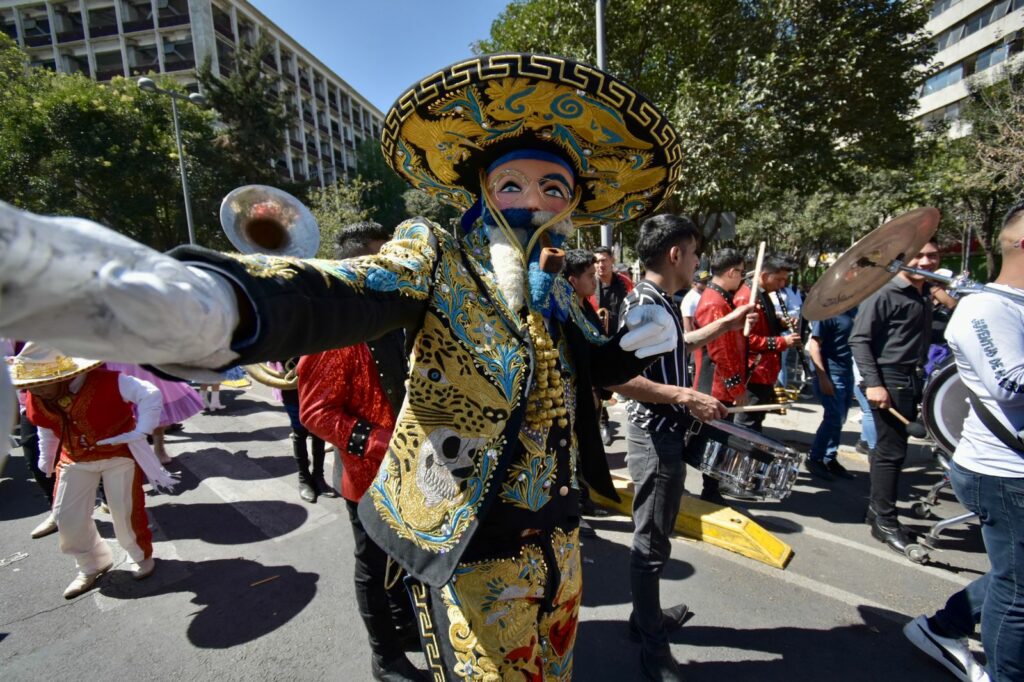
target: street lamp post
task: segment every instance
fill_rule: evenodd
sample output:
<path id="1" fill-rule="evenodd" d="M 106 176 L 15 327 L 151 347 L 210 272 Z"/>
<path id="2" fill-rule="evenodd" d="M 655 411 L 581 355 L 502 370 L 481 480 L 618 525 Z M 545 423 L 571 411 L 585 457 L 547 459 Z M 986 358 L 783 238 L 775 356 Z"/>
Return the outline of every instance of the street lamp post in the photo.
<path id="1" fill-rule="evenodd" d="M 607 66 L 606 62 L 605 27 L 604 13 L 605 7 L 605 0 L 596 0 L 595 14 L 596 18 L 596 49 L 597 65 L 599 69 L 606 70 Z M 600 226 L 601 245 L 609 247 L 613 245 L 613 227 L 607 223 Z"/>
<path id="2" fill-rule="evenodd" d="M 173 91 L 161 88 L 151 79 L 143 76 L 137 80 L 138 85 L 143 91 L 167 95 L 171 100 L 172 115 L 175 134 L 186 217 L 189 241 L 192 246 L 196 244 L 194 225 L 192 216 L 182 141 L 180 131 L 177 107 L 177 99 L 186 100 L 203 107 L 206 103 L 205 97 L 197 92 L 186 95 Z"/>

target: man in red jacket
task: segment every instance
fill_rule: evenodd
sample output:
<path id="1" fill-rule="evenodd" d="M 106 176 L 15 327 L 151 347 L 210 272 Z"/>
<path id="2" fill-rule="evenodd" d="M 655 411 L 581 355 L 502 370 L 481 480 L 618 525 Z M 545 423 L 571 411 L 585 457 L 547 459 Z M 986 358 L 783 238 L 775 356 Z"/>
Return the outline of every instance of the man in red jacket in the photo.
<path id="1" fill-rule="evenodd" d="M 65 356 L 54 350 L 29 342 L 8 364 L 13 385 L 30 393 L 25 409 L 29 421 L 39 428 L 39 467 L 47 476 L 56 473 L 53 513 L 58 529 L 61 551 L 75 557 L 78 573 L 63 593 L 68 600 L 86 592 L 114 565 L 111 549 L 98 533 L 92 515 L 97 488 L 102 480 L 117 540 L 134 564 L 131 575 L 136 579 L 147 578 L 154 570 L 152 535 L 145 510 L 144 475 L 153 486 L 172 487 L 175 481 L 161 465 L 145 437 L 156 426 L 163 406 L 160 391 L 148 382 L 98 367 L 100 362 Z"/>
<path id="2" fill-rule="evenodd" d="M 747 405 L 774 403 L 775 399 L 774 389 L 781 367 L 781 355 L 784 350 L 796 344 L 800 339 L 799 335 L 788 330 L 776 314 L 774 304 L 768 295 L 785 287 L 796 265 L 783 256 L 772 255 L 765 258 L 761 269 L 758 296 L 756 303 L 757 318 L 747 339 Z M 758 431 L 762 431 L 765 412 L 737 413 L 735 422 L 739 425 Z M 734 299 L 735 305 L 742 305 L 751 301 L 751 287 L 745 283 L 736 292 Z"/>
<path id="3" fill-rule="evenodd" d="M 410 602 L 400 581 L 389 590 L 388 576 L 398 571 L 397 566 L 389 568 L 388 556 L 368 536 L 358 517 L 358 503 L 376 475 L 392 435 L 397 414 L 405 397 L 404 382 L 407 374 L 403 330 L 396 330 L 374 341 L 302 357 L 297 367 L 300 413 L 300 421 L 310 432 L 336 447 L 335 472 L 341 471 L 341 492 L 349 512 L 355 547 L 355 583 L 357 604 L 368 633 L 372 655 L 372 675 L 379 680 L 417 680 L 421 675 L 405 656 L 402 645 L 414 640 L 419 645 Z M 338 236 L 335 256 L 338 260 L 377 253 L 392 234 L 375 222 L 363 222 L 346 227 Z"/>

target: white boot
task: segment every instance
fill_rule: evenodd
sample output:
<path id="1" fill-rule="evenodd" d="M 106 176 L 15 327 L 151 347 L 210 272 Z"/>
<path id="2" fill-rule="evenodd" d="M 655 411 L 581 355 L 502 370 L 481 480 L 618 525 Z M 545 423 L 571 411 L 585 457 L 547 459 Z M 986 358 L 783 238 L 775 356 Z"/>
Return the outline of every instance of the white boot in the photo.
<path id="1" fill-rule="evenodd" d="M 225 406 L 220 402 L 220 390 L 214 390 L 211 394 L 211 398 L 209 408 L 211 411 L 224 409 Z"/>
<path id="2" fill-rule="evenodd" d="M 55 518 L 51 511 L 44 520 L 31 531 L 31 538 L 36 539 L 52 534 L 58 530 Z"/>
<path id="3" fill-rule="evenodd" d="M 198 392 L 202 401 L 203 405 L 204 412 L 210 412 L 210 401 L 209 392 L 204 388 L 200 388 Z"/>

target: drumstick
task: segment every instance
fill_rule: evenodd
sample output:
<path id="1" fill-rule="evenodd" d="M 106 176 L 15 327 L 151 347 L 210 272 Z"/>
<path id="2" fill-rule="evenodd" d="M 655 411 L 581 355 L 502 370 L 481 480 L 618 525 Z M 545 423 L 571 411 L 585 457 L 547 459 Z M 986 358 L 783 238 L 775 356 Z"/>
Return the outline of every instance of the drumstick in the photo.
<path id="1" fill-rule="evenodd" d="M 928 435 L 926 429 L 919 422 L 912 422 L 901 413 L 891 406 L 890 406 L 887 411 L 895 417 L 906 426 L 908 435 L 917 438 L 924 438 Z"/>
<path id="2" fill-rule="evenodd" d="M 785 411 L 787 406 L 782 404 L 776 404 L 772 405 L 733 406 L 726 408 L 727 413 L 732 414 L 739 413 L 756 412 Z"/>
<path id="3" fill-rule="evenodd" d="M 759 245 L 758 250 L 755 269 L 751 286 L 751 291 L 750 302 L 756 306 L 760 283 L 759 281 L 761 273 L 766 245 L 765 241 L 761 241 Z M 744 329 L 743 333 L 745 337 L 749 337 L 752 327 L 751 322 L 748 318 L 744 325 Z"/>

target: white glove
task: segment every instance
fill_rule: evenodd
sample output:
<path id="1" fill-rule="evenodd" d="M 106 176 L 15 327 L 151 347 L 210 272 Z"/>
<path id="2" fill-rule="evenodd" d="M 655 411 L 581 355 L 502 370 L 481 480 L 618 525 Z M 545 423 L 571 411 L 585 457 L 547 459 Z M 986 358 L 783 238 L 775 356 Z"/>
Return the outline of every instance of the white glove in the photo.
<path id="1" fill-rule="evenodd" d="M 233 290 L 226 280 L 197 268 L 192 268 L 93 222 L 78 218 L 37 216 L 0 201 L 0 331 L 9 338 L 31 339 L 52 345 L 69 355 L 98 359 L 151 364 L 183 363 L 201 367 L 221 367 L 237 358 L 229 343 L 239 318 Z"/>
<path id="2" fill-rule="evenodd" d="M 106 445 L 114 445 L 126 443 L 130 443 L 136 441 L 146 439 L 146 434 L 137 430 L 133 430 L 115 436 L 97 441 L 97 445 L 103 446 Z"/>
<path id="3" fill-rule="evenodd" d="M 629 331 L 620 338 L 620 347 L 627 351 L 634 351 L 637 358 L 644 358 L 672 351 L 678 345 L 678 334 L 675 321 L 669 313 L 659 305 L 645 304 L 633 308 L 626 314 L 624 322 Z"/>

